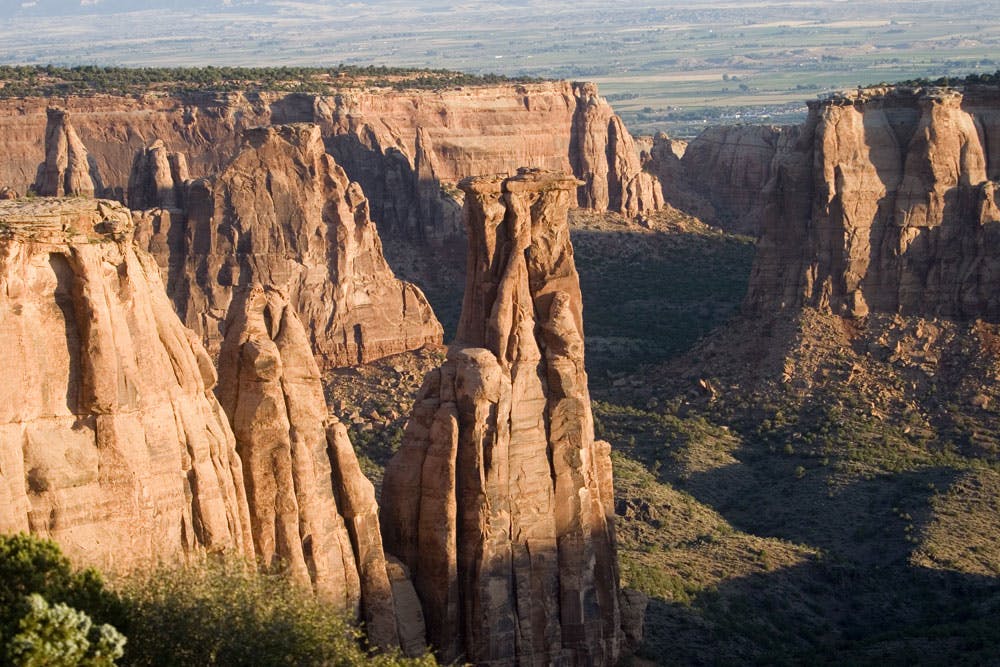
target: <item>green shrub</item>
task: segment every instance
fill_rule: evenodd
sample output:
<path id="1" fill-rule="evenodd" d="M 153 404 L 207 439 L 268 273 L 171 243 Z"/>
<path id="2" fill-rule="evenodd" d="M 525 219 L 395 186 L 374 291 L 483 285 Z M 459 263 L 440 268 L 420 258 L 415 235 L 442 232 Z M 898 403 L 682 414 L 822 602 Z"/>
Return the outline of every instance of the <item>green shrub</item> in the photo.
<path id="1" fill-rule="evenodd" d="M 163 567 L 141 576 L 133 576 L 121 584 L 120 594 L 127 611 L 128 621 L 124 629 L 129 639 L 124 664 L 165 666 L 196 665 L 329 665 L 343 667 L 365 664 L 388 667 L 396 665 L 434 665 L 433 657 L 409 660 L 394 655 L 372 654 L 360 647 L 361 630 L 349 622 L 342 612 L 294 584 L 284 574 L 258 574 L 240 560 L 223 561 L 206 559 L 199 563 L 184 567 Z"/>
<path id="2" fill-rule="evenodd" d="M 19 620 L 18 631 L 5 645 L 6 662 L 17 667 L 114 667 L 116 660 L 123 655 L 126 639 L 112 626 L 105 624 L 95 627 L 89 616 L 62 603 L 51 605 L 40 595 L 33 593 L 26 598 L 27 613 Z"/>

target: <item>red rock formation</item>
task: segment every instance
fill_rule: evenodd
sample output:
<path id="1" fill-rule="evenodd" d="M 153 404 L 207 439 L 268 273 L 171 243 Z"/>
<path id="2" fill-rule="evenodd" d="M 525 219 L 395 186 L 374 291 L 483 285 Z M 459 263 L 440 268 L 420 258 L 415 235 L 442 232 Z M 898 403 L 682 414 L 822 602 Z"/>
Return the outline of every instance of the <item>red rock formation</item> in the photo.
<path id="1" fill-rule="evenodd" d="M 396 279 L 383 256 L 380 239 L 368 213 L 368 203 L 358 184 L 349 182 L 344 172 L 325 151 L 318 126 L 302 124 L 248 130 L 243 150 L 216 179 L 192 181 L 185 191 L 185 216 L 159 209 L 143 215 L 142 236 L 168 275 L 168 286 L 178 311 L 190 327 L 203 336 L 209 351 L 216 351 L 221 341 L 221 326 L 235 288 L 260 283 L 288 295 L 308 333 L 314 352 L 323 366 L 339 366 L 360 363 L 441 341 L 442 330 L 420 289 Z"/>
<path id="2" fill-rule="evenodd" d="M 255 550 L 264 563 L 286 563 L 297 580 L 313 585 L 318 594 L 348 610 L 363 612 L 369 642 L 382 647 L 399 646 L 391 585 L 381 541 L 374 487 L 362 474 L 345 428 L 327 412 L 319 370 L 311 352 L 308 336 L 293 307 L 280 293 L 255 286 L 234 299 L 227 321 L 226 336 L 220 356 L 219 399 L 229 417 L 244 470 Z"/>
<path id="3" fill-rule="evenodd" d="M 995 197 L 1000 147 L 988 140 L 997 125 L 995 109 L 1000 102 L 996 89 L 971 89 L 964 95 L 954 91 L 893 89 L 869 91 L 811 104 L 808 122 L 784 139 L 777 153 L 768 190 L 763 230 L 747 303 L 751 310 L 768 311 L 781 307 L 811 305 L 853 318 L 874 311 L 930 316 L 949 316 L 1000 319 L 1000 300 L 995 289 L 1000 279 L 1000 220 Z"/>
<path id="4" fill-rule="evenodd" d="M 573 84 L 576 106 L 572 123 L 569 157 L 574 174 L 585 182 L 578 192 L 578 203 L 583 208 L 614 211 L 630 217 L 659 208 L 664 204 L 659 182 L 652 174 L 644 170 L 639 153 L 631 136 L 620 119 L 604 99 L 598 96 L 596 85 L 588 83 Z"/>
<path id="5" fill-rule="evenodd" d="M 36 178 L 32 188 L 38 195 L 47 196 L 80 195 L 91 196 L 101 192 L 102 188 L 96 166 L 90 158 L 86 149 L 69 120 L 69 115 L 64 109 L 48 108 L 44 143 L 45 155 L 44 161 L 38 166 Z"/>
<path id="6" fill-rule="evenodd" d="M 158 140 L 136 153 L 128 181 L 127 202 L 130 208 L 134 210 L 163 209 L 181 209 L 184 184 L 189 178 L 186 158 L 183 153 L 169 152 L 162 141 Z"/>
<path id="7" fill-rule="evenodd" d="M 300 122 L 319 123 L 330 151 L 353 180 L 360 183 L 372 202 L 374 216 L 384 234 L 408 240 L 434 240 L 462 230 L 458 203 L 453 199 L 455 183 L 468 176 L 492 173 L 512 174 L 522 165 L 565 171 L 578 167 L 607 170 L 594 185 L 598 194 L 582 188 L 582 198 L 630 215 L 659 205 L 656 184 L 645 174 L 631 138 L 592 84 L 542 83 L 472 87 L 438 91 L 346 91 L 334 96 L 270 93 L 232 93 L 130 98 L 110 96 L 70 97 L 63 100 L 78 132 L 109 188 L 126 192 L 134 156 L 155 140 L 162 140 L 166 152 L 186 154 L 192 178 L 203 178 L 221 171 L 240 150 L 242 133 L 249 127 Z M 43 157 L 46 100 L 33 99 L 0 102 L 0 182 L 23 190 L 30 184 Z"/>
<path id="8" fill-rule="evenodd" d="M 679 156 L 673 141 L 663 135 L 656 137 L 648 169 L 655 173 L 663 187 L 664 197 L 672 206 L 700 218 L 705 222 L 738 233 L 754 235 L 758 233 L 765 203 L 763 192 L 771 177 L 772 164 L 777 150 L 782 128 L 762 125 L 711 126 L 687 144 Z"/>
<path id="9" fill-rule="evenodd" d="M 523 170 L 513 177 L 464 180 L 469 248 L 466 294 L 457 339 L 444 366 L 428 375 L 419 394 L 400 451 L 387 467 L 383 488 L 383 531 L 387 550 L 401 558 L 410 569 L 426 615 L 429 640 L 444 661 L 460 659 L 479 664 L 614 664 L 619 648 L 618 572 L 614 544 L 610 450 L 606 443 L 595 442 L 583 355 L 581 300 L 566 216 L 578 181 L 554 172 Z"/>
<path id="10" fill-rule="evenodd" d="M 131 214 L 120 205 L 100 200 L 75 198 L 0 201 L 0 372 L 5 380 L 0 383 L 0 532 L 28 531 L 55 539 L 75 560 L 115 569 L 175 558 L 197 547 L 252 555 L 250 527 L 240 461 L 226 418 L 211 391 L 217 376 L 203 347 L 172 311 L 153 259 L 133 247 Z"/>

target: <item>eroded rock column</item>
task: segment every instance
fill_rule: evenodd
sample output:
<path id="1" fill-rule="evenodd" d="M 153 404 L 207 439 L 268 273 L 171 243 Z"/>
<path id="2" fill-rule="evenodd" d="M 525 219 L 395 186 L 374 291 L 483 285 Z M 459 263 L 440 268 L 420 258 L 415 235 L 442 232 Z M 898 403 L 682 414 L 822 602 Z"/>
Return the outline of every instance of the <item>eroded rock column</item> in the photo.
<path id="1" fill-rule="evenodd" d="M 467 285 L 459 331 L 446 363 L 424 380 L 400 451 L 388 466 L 383 487 L 383 532 L 386 548 L 409 567 L 425 610 L 429 640 L 444 661 L 465 660 L 479 664 L 614 664 L 619 644 L 618 571 L 614 548 L 610 447 L 595 441 L 584 358 L 581 298 L 566 216 L 576 192 L 577 180 L 552 171 L 522 170 L 514 178 L 469 178 L 460 184 L 466 195 L 465 217 L 469 235 Z"/>

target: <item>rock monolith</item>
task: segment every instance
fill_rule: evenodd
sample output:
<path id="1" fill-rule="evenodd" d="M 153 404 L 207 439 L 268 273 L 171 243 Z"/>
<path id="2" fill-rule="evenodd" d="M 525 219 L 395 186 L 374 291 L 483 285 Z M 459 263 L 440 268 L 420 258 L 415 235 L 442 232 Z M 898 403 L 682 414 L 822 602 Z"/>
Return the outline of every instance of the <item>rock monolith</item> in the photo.
<path id="1" fill-rule="evenodd" d="M 595 440 L 584 362 L 582 303 L 566 217 L 579 181 L 560 173 L 522 169 L 516 176 L 463 180 L 469 247 L 466 293 L 457 338 L 444 365 L 425 377 L 399 452 L 387 468 L 381 496 L 385 549 L 407 564 L 423 605 L 429 641 L 444 661 L 464 660 L 477 664 L 614 664 L 619 652 L 620 626 L 609 445 Z"/>

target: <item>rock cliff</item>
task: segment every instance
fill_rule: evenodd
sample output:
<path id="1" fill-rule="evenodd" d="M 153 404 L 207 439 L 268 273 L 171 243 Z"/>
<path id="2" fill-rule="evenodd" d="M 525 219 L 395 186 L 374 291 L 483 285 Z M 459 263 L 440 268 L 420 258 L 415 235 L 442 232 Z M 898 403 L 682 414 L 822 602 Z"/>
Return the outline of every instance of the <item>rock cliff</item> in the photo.
<path id="1" fill-rule="evenodd" d="M 581 189 L 580 200 L 629 215 L 657 206 L 657 186 L 643 168 L 630 136 L 592 84 L 541 83 L 471 87 L 436 91 L 346 91 L 336 95 L 261 93 L 190 94 L 181 96 L 153 95 L 138 98 L 109 96 L 69 97 L 62 101 L 72 116 L 76 130 L 109 190 L 127 192 L 134 155 L 159 139 L 168 153 L 184 153 L 191 178 L 205 178 L 222 170 L 241 148 L 243 131 L 251 127 L 302 122 L 319 124 L 328 148 L 352 180 L 360 183 L 372 202 L 373 216 L 384 234 L 411 241 L 432 240 L 462 231 L 460 193 L 453 187 L 461 178 L 480 174 L 513 173 L 522 165 L 565 171 L 584 169 L 576 174 L 588 182 Z M 0 100 L 0 152 L 7 157 L 0 165 L 0 183 L 25 192 L 43 158 L 47 100 L 31 98 L 19 100 Z"/>
<path id="2" fill-rule="evenodd" d="M 208 354 L 172 310 L 153 259 L 133 247 L 131 213 L 116 203 L 99 200 L 74 198 L 0 201 L 0 425 L 0 532 L 28 531 L 56 539 L 69 554 L 81 561 L 115 569 L 170 559 L 197 548 L 252 555 L 253 548 L 240 460 L 224 414 L 212 392 L 217 377 Z"/>
<path id="3" fill-rule="evenodd" d="M 165 209 L 175 210 L 183 207 L 183 196 L 185 184 L 189 179 L 186 157 L 183 153 L 169 152 L 162 141 L 156 140 L 149 146 L 139 151 L 134 159 L 128 182 L 126 203 L 132 210 Z"/>
<path id="4" fill-rule="evenodd" d="M 243 466 L 256 554 L 266 564 L 285 563 L 298 581 L 313 585 L 319 595 L 355 613 L 362 610 L 369 642 L 380 647 L 399 646 L 392 588 L 382 547 L 374 487 L 362 474 L 344 426 L 328 414 L 318 367 L 310 349 L 308 335 L 294 308 L 279 292 L 255 285 L 236 296 L 230 309 L 219 365 L 219 399 L 230 420 Z"/>
<path id="5" fill-rule="evenodd" d="M 613 516 L 610 447 L 595 440 L 584 363 L 581 300 L 567 220 L 577 180 L 554 172 L 523 170 L 515 176 L 463 180 L 469 247 L 466 292 L 457 338 L 444 365 L 425 378 L 400 450 L 387 467 L 382 494 L 383 534 L 387 550 L 402 559 L 410 569 L 426 615 L 428 639 L 444 661 L 465 660 L 478 664 L 614 664 L 621 636 Z"/>
<path id="6" fill-rule="evenodd" d="M 995 192 L 1000 170 L 999 114 L 1000 94 L 996 88 L 969 88 L 963 93 L 938 89 L 879 89 L 862 91 L 811 104 L 809 119 L 781 140 L 767 188 L 761 240 L 747 299 L 748 309 L 759 312 L 805 304 L 850 317 L 862 317 L 871 312 L 896 312 L 907 315 L 1000 319 L 1000 300 L 996 288 L 1000 280 L 1000 221 Z"/>
<path id="7" fill-rule="evenodd" d="M 699 218 L 705 222 L 736 233 L 758 235 L 765 202 L 763 192 L 771 177 L 771 171 L 782 131 L 780 127 L 759 125 L 711 126 L 679 150 L 676 142 L 663 135 L 655 137 L 649 168 L 662 184 L 665 199 L 673 206 Z"/>
<path id="8" fill-rule="evenodd" d="M 257 283 L 284 293 L 296 309 L 318 360 L 326 367 L 360 363 L 441 341 L 442 330 L 420 289 L 396 279 L 386 261 L 363 193 L 325 151 L 319 126 L 307 124 L 248 129 L 241 152 L 217 177 L 187 182 L 183 196 L 184 212 L 156 209 L 143 213 L 140 239 L 153 252 L 168 277 L 168 289 L 184 322 L 202 336 L 210 352 L 218 352 L 223 322 L 235 289 Z M 177 188 L 180 171 L 170 166 L 170 156 L 157 145 L 137 158 L 133 181 L 144 202 L 156 191 L 155 202 L 163 204 Z"/>
<path id="9" fill-rule="evenodd" d="M 93 196 L 102 192 L 102 187 L 97 168 L 69 120 L 69 114 L 64 110 L 50 107 L 46 112 L 47 119 L 43 146 L 45 153 L 44 160 L 38 167 L 36 177 L 32 189 L 38 194 L 44 196 L 57 196 L 72 195 Z"/>

